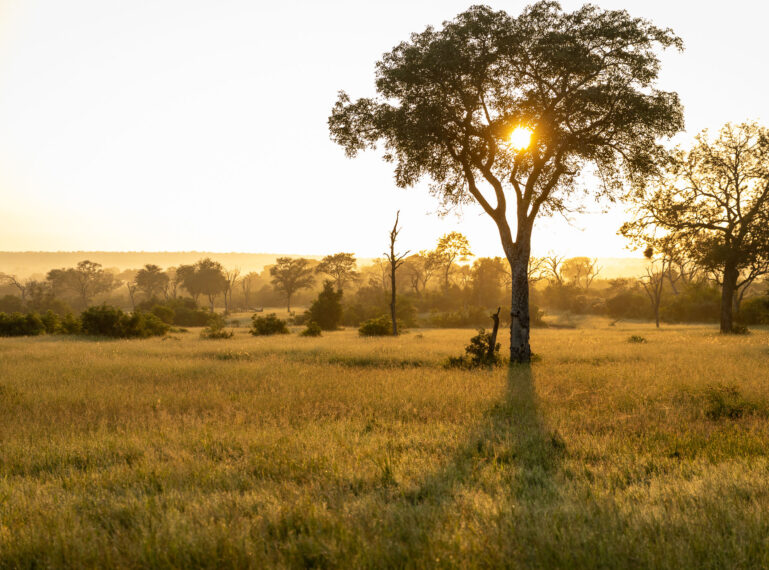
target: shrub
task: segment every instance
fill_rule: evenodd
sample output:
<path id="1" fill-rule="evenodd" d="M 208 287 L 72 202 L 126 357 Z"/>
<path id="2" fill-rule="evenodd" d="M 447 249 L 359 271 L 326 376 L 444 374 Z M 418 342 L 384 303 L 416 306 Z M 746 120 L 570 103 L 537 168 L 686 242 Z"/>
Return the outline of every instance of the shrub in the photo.
<path id="1" fill-rule="evenodd" d="M 228 339 L 234 337 L 234 331 L 228 331 L 224 329 L 224 319 L 219 318 L 211 321 L 209 325 L 201 331 L 200 336 L 201 339 L 209 339 L 213 340 L 218 339 Z"/>
<path id="2" fill-rule="evenodd" d="M 153 314 L 147 313 L 136 312 L 129 315 L 124 314 L 121 320 L 121 338 L 147 338 L 153 336 L 162 336 L 166 334 L 170 328 L 168 324 L 165 323 Z"/>
<path id="3" fill-rule="evenodd" d="M 322 335 L 322 330 L 320 326 L 314 321 L 310 321 L 307 325 L 306 329 L 300 333 L 301 336 L 312 337 L 318 337 Z"/>
<path id="4" fill-rule="evenodd" d="M 336 330 L 341 322 L 343 310 L 341 300 L 343 295 L 342 291 L 335 291 L 333 283 L 328 280 L 324 282 L 323 289 L 319 294 L 317 298 L 312 304 L 308 312 L 308 316 L 310 320 L 315 322 L 322 330 Z"/>
<path id="5" fill-rule="evenodd" d="M 67 313 L 62 319 L 60 323 L 60 334 L 71 335 L 80 334 L 82 331 L 82 325 L 80 319 L 71 313 Z"/>
<path id="6" fill-rule="evenodd" d="M 647 341 L 644 337 L 637 335 L 633 335 L 628 338 L 628 342 L 631 343 L 636 343 L 640 344 L 648 342 Z"/>
<path id="7" fill-rule="evenodd" d="M 47 312 L 40 317 L 45 329 L 46 334 L 56 334 L 60 332 L 61 328 L 61 318 L 55 313 L 54 313 L 50 308 Z"/>
<path id="8" fill-rule="evenodd" d="M 144 338 L 152 336 L 162 336 L 169 330 L 168 325 L 152 314 L 137 312 L 129 315 L 117 308 L 105 305 L 91 307 L 83 312 L 80 319 L 83 334 L 119 338 Z"/>
<path id="9" fill-rule="evenodd" d="M 18 312 L 9 314 L 5 313 L 0 313 L 0 336 L 10 337 L 19 336 L 37 336 L 45 333 L 46 329 L 45 325 L 38 314 L 32 313 L 23 314 Z"/>
<path id="10" fill-rule="evenodd" d="M 490 353 L 491 343 L 491 334 L 486 332 L 482 327 L 476 336 L 472 337 L 469 344 L 465 348 L 465 355 L 457 357 L 450 357 L 446 367 L 455 368 L 465 368 L 469 369 L 484 366 L 492 366 L 500 364 L 501 360 L 499 355 L 500 343 L 496 343 Z"/>
<path id="11" fill-rule="evenodd" d="M 170 307 L 166 305 L 156 305 L 151 308 L 151 313 L 157 317 L 163 322 L 167 324 L 175 324 L 175 318 L 176 314 L 174 310 Z"/>
<path id="12" fill-rule="evenodd" d="M 741 306 L 738 316 L 739 322 L 746 325 L 769 325 L 769 295 L 763 295 L 750 298 L 744 301 Z"/>
<path id="13" fill-rule="evenodd" d="M 359 328 L 359 334 L 362 336 L 385 336 L 392 335 L 392 320 L 387 315 L 381 315 L 381 316 L 370 319 L 364 322 Z"/>
<path id="14" fill-rule="evenodd" d="M 708 419 L 714 420 L 718 420 L 722 418 L 735 419 L 740 419 L 749 407 L 747 403 L 742 397 L 738 389 L 733 386 L 719 385 L 709 387 L 706 391 L 706 401 L 705 414 Z"/>
<path id="15" fill-rule="evenodd" d="M 252 326 L 250 333 L 255 336 L 262 336 L 278 334 L 289 334 L 286 321 L 277 318 L 276 313 L 271 313 L 266 316 L 262 316 L 255 314 L 252 317 Z"/>

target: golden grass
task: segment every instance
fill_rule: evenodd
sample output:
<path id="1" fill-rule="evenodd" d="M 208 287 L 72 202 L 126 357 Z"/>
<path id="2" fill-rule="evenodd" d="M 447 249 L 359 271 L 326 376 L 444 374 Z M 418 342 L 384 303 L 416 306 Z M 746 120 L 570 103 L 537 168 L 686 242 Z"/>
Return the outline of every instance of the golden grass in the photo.
<path id="1" fill-rule="evenodd" d="M 99 341 L 49 337 L 0 341 L 0 566 L 241 567 L 287 566 L 380 567 L 566 567 L 740 568 L 769 566 L 769 332 L 724 338 L 711 327 L 652 327 L 591 321 L 592 329 L 534 331 L 533 346 L 540 359 L 533 366 L 475 372 L 443 369 L 446 357 L 460 354 L 472 331 L 417 330 L 398 338 L 362 339 L 352 330 L 324 334 L 321 338 L 286 337 L 252 338 L 242 327 L 232 340 L 200 340 L 195 330 L 163 340 Z M 644 336 L 646 344 L 628 343 L 630 335 Z"/>

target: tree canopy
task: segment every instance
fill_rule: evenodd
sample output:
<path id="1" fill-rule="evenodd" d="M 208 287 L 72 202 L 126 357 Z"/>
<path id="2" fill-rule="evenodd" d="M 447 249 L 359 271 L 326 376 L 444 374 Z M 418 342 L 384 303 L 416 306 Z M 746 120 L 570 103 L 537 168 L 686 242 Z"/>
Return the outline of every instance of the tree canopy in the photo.
<path id="1" fill-rule="evenodd" d="M 272 278 L 273 287 L 278 291 L 283 293 L 286 297 L 287 305 L 287 310 L 291 312 L 291 299 L 294 293 L 302 289 L 311 287 L 314 283 L 313 272 L 309 260 L 302 258 L 281 257 L 276 259 L 276 264 L 270 268 L 270 274 Z"/>

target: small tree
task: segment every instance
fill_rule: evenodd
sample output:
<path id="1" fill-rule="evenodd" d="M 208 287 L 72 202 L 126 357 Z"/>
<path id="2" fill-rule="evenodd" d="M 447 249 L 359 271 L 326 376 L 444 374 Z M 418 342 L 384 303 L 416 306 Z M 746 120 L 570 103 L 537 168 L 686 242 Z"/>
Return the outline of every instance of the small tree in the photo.
<path id="1" fill-rule="evenodd" d="M 231 270 L 224 271 L 225 280 L 226 280 L 224 293 L 225 313 L 229 314 L 232 303 L 232 293 L 236 283 L 240 274 L 240 270 L 236 268 Z"/>
<path id="2" fill-rule="evenodd" d="M 665 279 L 670 276 L 672 259 L 667 252 L 663 251 L 661 257 L 655 259 L 653 248 L 650 246 L 645 250 L 644 255 L 650 262 L 645 274 L 639 281 L 649 299 L 655 318 L 656 327 L 660 328 L 660 309 L 664 288 Z"/>
<path id="3" fill-rule="evenodd" d="M 356 264 L 356 260 L 353 253 L 341 253 L 325 256 L 315 270 L 318 273 L 323 273 L 329 276 L 338 290 L 342 291 L 347 283 L 359 280 L 359 273 L 355 270 Z"/>
<path id="4" fill-rule="evenodd" d="M 441 261 L 444 273 L 444 287 L 448 290 L 450 274 L 456 261 L 467 261 L 469 257 L 473 255 L 470 249 L 468 240 L 464 235 L 458 232 L 451 232 L 439 238 L 435 252 L 438 257 Z"/>
<path id="5" fill-rule="evenodd" d="M 280 257 L 276 260 L 276 264 L 270 268 L 270 274 L 272 277 L 272 283 L 275 290 L 283 293 L 286 297 L 288 313 L 291 309 L 291 297 L 299 290 L 311 287 L 315 283 L 309 261 L 304 258 L 298 258 Z"/>
<path id="6" fill-rule="evenodd" d="M 410 283 L 416 294 L 421 296 L 426 291 L 428 283 L 437 269 L 439 269 L 441 262 L 440 256 L 434 251 L 423 250 L 418 253 L 410 256 L 405 259 L 404 267 L 409 277 Z"/>
<path id="7" fill-rule="evenodd" d="M 384 254 L 389 264 L 390 271 L 391 293 L 391 300 L 390 305 L 393 335 L 397 337 L 398 331 L 397 327 L 396 306 L 396 274 L 397 270 L 403 263 L 404 258 L 408 255 L 408 251 L 404 253 L 395 253 L 395 246 L 396 240 L 400 229 L 398 228 L 399 218 L 399 210 L 396 214 L 396 219 L 393 227 L 390 233 L 390 244 L 389 251 Z"/>
<path id="8" fill-rule="evenodd" d="M 221 263 L 214 261 L 208 257 L 196 263 L 194 277 L 197 282 L 200 292 L 208 297 L 211 312 L 214 313 L 214 300 L 217 295 L 224 293 L 227 289 L 227 280 Z"/>
<path id="9" fill-rule="evenodd" d="M 668 169 L 650 184 L 640 187 L 634 195 L 637 208 L 635 219 L 622 226 L 620 233 L 637 241 L 655 244 L 660 240 L 658 233 L 663 233 L 666 241 L 674 243 L 699 265 L 709 271 L 721 286 L 720 329 L 722 333 L 732 333 L 734 306 L 739 290 L 769 270 L 769 131 L 751 122 L 735 126 L 727 124 L 713 140 L 704 132 L 697 136 L 693 147 L 687 151 L 678 149 L 668 156 Z"/>
<path id="10" fill-rule="evenodd" d="M 134 282 L 137 287 L 145 296 L 148 299 L 161 294 L 166 290 L 170 280 L 168 275 L 164 273 L 159 266 L 152 264 L 147 264 L 142 269 L 137 272 Z"/>
<path id="11" fill-rule="evenodd" d="M 563 262 L 560 272 L 562 276 L 568 280 L 576 287 L 585 289 L 587 291 L 600 272 L 602 268 L 598 266 L 597 259 L 585 257 L 574 257 Z"/>
<path id="12" fill-rule="evenodd" d="M 309 319 L 317 324 L 323 330 L 331 331 L 337 329 L 342 319 L 343 309 L 341 301 L 343 294 L 342 290 L 335 290 L 334 282 L 330 280 L 326 280 L 320 293 L 309 309 Z"/>

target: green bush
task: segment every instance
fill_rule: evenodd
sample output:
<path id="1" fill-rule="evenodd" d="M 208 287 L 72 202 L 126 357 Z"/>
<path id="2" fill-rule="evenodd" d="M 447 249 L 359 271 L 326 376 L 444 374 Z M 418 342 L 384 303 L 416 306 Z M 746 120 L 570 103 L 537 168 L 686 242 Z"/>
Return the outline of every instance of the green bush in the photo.
<path id="1" fill-rule="evenodd" d="M 23 336 L 36 336 L 46 333 L 46 327 L 39 315 L 32 313 L 23 314 L 17 312 L 9 314 L 5 313 L 0 313 L 0 336 L 8 337 Z"/>
<path id="2" fill-rule="evenodd" d="M 308 312 L 308 316 L 310 320 L 315 322 L 322 330 L 336 330 L 341 322 L 343 313 L 343 309 L 341 301 L 343 293 L 335 290 L 332 282 L 328 280 L 324 282 L 323 289 L 311 306 Z"/>
<path id="3" fill-rule="evenodd" d="M 215 319 L 205 328 L 201 331 L 200 338 L 203 339 L 209 339 L 213 340 L 218 339 L 228 339 L 234 337 L 234 331 L 225 330 L 225 323 L 224 319 L 220 317 L 220 319 Z"/>
<path id="4" fill-rule="evenodd" d="M 167 324 L 176 324 L 175 321 L 176 314 L 174 310 L 170 307 L 166 305 L 156 305 L 151 308 L 151 313 L 157 317 L 162 321 Z"/>
<path id="5" fill-rule="evenodd" d="M 737 317 L 739 322 L 746 325 L 769 325 L 769 295 L 764 295 L 753 297 L 746 300 L 742 303 L 739 313 Z"/>
<path id="6" fill-rule="evenodd" d="M 364 322 L 359 328 L 359 334 L 362 336 L 385 336 L 392 335 L 392 320 L 386 315 L 381 315 L 381 316 L 370 319 Z"/>
<path id="7" fill-rule="evenodd" d="M 262 336 L 280 334 L 287 334 L 289 333 L 286 322 L 280 319 L 279 320 L 274 312 L 265 316 L 260 316 L 255 313 L 252 317 L 252 326 L 250 333 L 255 336 Z"/>
<path id="8" fill-rule="evenodd" d="M 312 337 L 318 337 L 322 335 L 322 330 L 320 326 L 314 321 L 310 321 L 307 325 L 306 329 L 300 333 L 301 336 Z"/>
<path id="9" fill-rule="evenodd" d="M 501 360 L 499 355 L 500 343 L 496 343 L 489 354 L 491 346 L 491 334 L 486 332 L 482 327 L 476 336 L 472 337 L 469 344 L 465 348 L 465 355 L 458 357 L 449 357 L 447 367 L 454 368 L 465 368 L 470 369 L 485 366 L 492 366 L 500 364 Z"/>
<path id="10" fill-rule="evenodd" d="M 146 338 L 152 336 L 163 336 L 170 327 L 153 314 L 138 312 L 129 315 L 117 308 L 104 305 L 89 308 L 81 314 L 80 320 L 83 334 L 97 336 L 104 336 L 116 338 Z"/>

